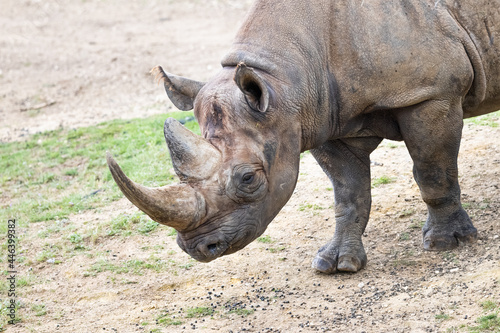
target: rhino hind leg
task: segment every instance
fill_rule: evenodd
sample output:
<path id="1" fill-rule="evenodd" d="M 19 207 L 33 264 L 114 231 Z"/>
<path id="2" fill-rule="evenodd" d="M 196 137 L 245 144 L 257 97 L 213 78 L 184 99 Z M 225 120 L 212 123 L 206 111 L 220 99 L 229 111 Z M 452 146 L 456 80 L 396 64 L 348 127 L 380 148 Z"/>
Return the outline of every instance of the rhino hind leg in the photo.
<path id="1" fill-rule="evenodd" d="M 370 165 L 369 154 L 380 144 L 381 138 L 371 137 L 330 141 L 311 151 L 313 155 L 332 182 L 334 188 L 336 225 L 334 236 L 327 244 L 320 248 L 312 263 L 312 267 L 322 273 L 331 274 L 339 271 L 356 272 L 365 267 L 367 263 L 367 257 L 362 242 L 362 235 L 368 222 L 371 204 Z"/>
<path id="2" fill-rule="evenodd" d="M 458 167 L 457 160 L 461 137 L 463 123 L 460 103 L 447 102 L 442 100 L 422 103 L 409 112 L 401 112 L 397 118 L 406 144 L 414 163 L 413 172 L 415 180 L 419 186 L 422 197 L 428 208 L 428 217 L 423 230 L 424 250 L 442 251 L 456 248 L 460 242 L 466 243 L 473 242 L 477 239 L 477 232 L 468 215 L 462 207 L 460 197 L 461 193 L 458 181 Z"/>

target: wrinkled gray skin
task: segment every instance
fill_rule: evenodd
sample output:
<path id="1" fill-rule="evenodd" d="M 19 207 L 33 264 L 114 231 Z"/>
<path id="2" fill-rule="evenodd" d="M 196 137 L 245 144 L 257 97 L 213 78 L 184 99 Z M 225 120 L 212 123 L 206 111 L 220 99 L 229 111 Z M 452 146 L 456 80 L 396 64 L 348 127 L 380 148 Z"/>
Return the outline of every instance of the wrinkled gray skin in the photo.
<path id="1" fill-rule="evenodd" d="M 179 246 L 195 259 L 206 262 L 241 249 L 261 234 L 291 196 L 297 179 L 300 153 L 309 149 L 332 181 L 334 187 L 336 227 L 334 237 L 318 251 L 312 266 L 320 272 L 357 271 L 363 268 L 367 261 L 361 237 L 368 222 L 371 202 L 370 185 L 370 154 L 384 138 L 404 141 L 414 162 L 414 175 L 428 209 L 428 218 L 422 232 L 425 250 L 447 250 L 476 239 L 477 232 L 461 205 L 458 179 L 457 160 L 464 118 L 480 115 L 500 109 L 500 0 L 422 0 L 418 1 L 370 0 L 342 1 L 320 0 L 261 0 L 256 2 L 237 35 L 231 50 L 223 59 L 221 71 L 206 84 L 164 73 L 161 67 L 155 69 L 174 104 L 185 111 L 193 108 L 204 138 L 199 146 L 182 146 L 185 141 L 175 121 L 167 120 L 164 130 L 181 184 L 159 189 L 143 189 L 121 174 L 112 158 L 108 158 L 115 179 L 129 199 L 159 222 L 177 227 Z M 183 153 L 200 147 L 208 156 L 193 162 L 203 152 Z"/>

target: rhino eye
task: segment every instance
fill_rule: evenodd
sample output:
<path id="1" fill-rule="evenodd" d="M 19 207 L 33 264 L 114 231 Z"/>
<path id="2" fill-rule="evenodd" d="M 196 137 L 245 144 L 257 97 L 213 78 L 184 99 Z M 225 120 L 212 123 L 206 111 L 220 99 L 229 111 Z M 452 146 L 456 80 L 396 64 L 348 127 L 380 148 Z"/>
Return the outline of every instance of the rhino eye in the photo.
<path id="1" fill-rule="evenodd" d="M 252 183 L 255 177 L 255 174 L 253 173 L 248 173 L 244 174 L 242 178 L 242 182 L 245 184 L 249 184 Z"/>
<path id="2" fill-rule="evenodd" d="M 265 173 L 261 166 L 256 164 L 241 164 L 233 168 L 233 174 L 226 186 L 226 193 L 234 200 L 238 202 L 248 202 L 258 200 L 264 196 L 267 192 L 268 186 Z"/>

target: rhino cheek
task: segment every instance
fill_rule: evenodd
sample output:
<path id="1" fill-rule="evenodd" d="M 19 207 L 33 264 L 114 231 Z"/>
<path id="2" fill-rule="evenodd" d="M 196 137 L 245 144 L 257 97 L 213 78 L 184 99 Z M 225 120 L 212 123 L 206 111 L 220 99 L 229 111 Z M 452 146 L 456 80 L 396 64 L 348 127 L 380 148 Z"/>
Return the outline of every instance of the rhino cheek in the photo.
<path id="1" fill-rule="evenodd" d="M 261 220 L 251 219 L 246 219 L 224 233 L 232 239 L 228 248 L 224 254 L 226 255 L 234 253 L 244 248 L 263 233 L 266 229 Z"/>
<path id="2" fill-rule="evenodd" d="M 280 211 L 288 201 L 292 195 L 296 185 L 298 174 L 299 169 L 297 164 L 297 167 L 290 167 L 286 168 L 278 174 L 277 172 L 274 176 L 268 177 L 273 180 L 270 185 L 270 190 L 268 196 L 266 211 L 266 216 L 272 220 Z"/>
<path id="3" fill-rule="evenodd" d="M 241 234 L 242 236 L 236 239 L 234 243 L 230 245 L 224 254 L 225 255 L 233 254 L 234 253 L 242 249 L 252 242 L 263 233 L 258 233 L 254 227 L 253 231 L 251 228 L 244 228 L 247 230 L 244 230 Z"/>

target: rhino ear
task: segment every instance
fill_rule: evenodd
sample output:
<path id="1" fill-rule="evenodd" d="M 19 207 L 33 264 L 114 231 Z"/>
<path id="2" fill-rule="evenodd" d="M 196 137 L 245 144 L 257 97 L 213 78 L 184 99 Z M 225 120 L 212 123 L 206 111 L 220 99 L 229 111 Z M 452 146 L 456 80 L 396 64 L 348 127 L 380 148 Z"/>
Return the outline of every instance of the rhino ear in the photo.
<path id="1" fill-rule="evenodd" d="M 175 106 L 179 109 L 185 111 L 192 110 L 195 98 L 200 90 L 205 84 L 205 83 L 192 80 L 164 72 L 161 66 L 157 66 L 151 70 L 151 74 L 154 75 L 158 82 L 163 82 L 167 95 Z"/>
<path id="2" fill-rule="evenodd" d="M 248 67 L 242 62 L 237 65 L 234 80 L 239 88 L 243 93 L 249 106 L 256 111 L 265 112 L 267 111 L 269 104 L 269 88 L 262 78 L 251 68 Z"/>

